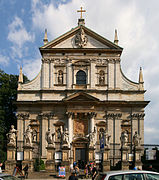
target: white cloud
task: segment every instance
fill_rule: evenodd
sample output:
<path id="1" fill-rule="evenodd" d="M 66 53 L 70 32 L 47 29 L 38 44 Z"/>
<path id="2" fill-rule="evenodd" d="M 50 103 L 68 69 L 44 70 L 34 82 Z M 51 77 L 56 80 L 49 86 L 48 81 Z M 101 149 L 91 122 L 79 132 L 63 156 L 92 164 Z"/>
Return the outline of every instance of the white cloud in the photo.
<path id="1" fill-rule="evenodd" d="M 41 61 L 40 58 L 36 58 L 38 59 L 27 60 L 29 59 L 25 60 L 23 60 L 23 72 L 28 78 L 29 79 L 31 80 L 36 77 L 40 70 L 41 65 Z"/>
<path id="2" fill-rule="evenodd" d="M 0 54 L 0 65 L 3 66 L 8 66 L 9 62 L 9 58 L 6 56 L 4 56 Z"/>
<path id="3" fill-rule="evenodd" d="M 77 19 L 81 16 L 76 11 L 82 6 L 87 11 L 83 16 L 86 22 L 86 26 L 96 32 L 108 39 L 113 41 L 115 28 L 117 28 L 119 37 L 119 45 L 124 48 L 123 53 L 121 59 L 122 68 L 125 75 L 132 80 L 138 82 L 139 69 L 142 65 L 144 76 L 145 84 L 145 88 L 147 91 L 145 100 L 151 100 L 151 102 L 146 109 L 145 126 L 145 141 L 153 143 L 159 143 L 156 135 L 158 130 L 158 114 L 159 100 L 158 96 L 159 82 L 158 78 L 159 70 L 159 63 L 158 59 L 159 45 L 158 41 L 159 39 L 159 27 L 158 25 L 159 13 L 158 9 L 159 3 L 158 1 L 153 1 L 153 4 L 151 1 L 139 0 L 141 1 L 136 0 L 132 1 L 128 0 L 127 1 L 119 0 L 92 0 L 86 0 L 73 0 L 67 4 L 60 4 L 57 9 L 53 5 L 53 3 L 44 4 L 39 0 L 32 0 L 32 19 L 34 29 L 44 32 L 45 27 L 48 29 L 48 36 L 49 40 L 51 40 L 62 34 L 66 32 L 77 25 Z M 148 136 L 152 133 L 151 137 Z"/>
<path id="4" fill-rule="evenodd" d="M 25 29 L 23 21 L 18 17 L 16 16 L 11 24 L 9 24 L 8 29 L 9 27 L 8 40 L 12 42 L 13 44 L 12 49 L 11 47 L 14 56 L 19 56 L 17 57 L 22 58 L 23 54 L 23 47 L 24 49 L 23 45 L 27 42 L 33 42 L 34 40 L 34 35 L 30 34 L 32 33 L 27 32 L 27 30 Z"/>

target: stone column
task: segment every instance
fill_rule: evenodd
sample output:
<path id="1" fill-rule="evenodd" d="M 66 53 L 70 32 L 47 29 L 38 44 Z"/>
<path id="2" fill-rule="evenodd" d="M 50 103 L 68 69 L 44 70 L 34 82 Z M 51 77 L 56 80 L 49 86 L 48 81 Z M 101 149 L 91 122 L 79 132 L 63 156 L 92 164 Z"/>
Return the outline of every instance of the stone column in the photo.
<path id="1" fill-rule="evenodd" d="M 114 89 L 114 60 L 109 60 L 108 67 L 108 89 L 111 89 L 109 90 Z"/>
<path id="2" fill-rule="evenodd" d="M 109 147 L 105 147 L 104 149 L 103 156 L 103 172 L 108 171 L 110 171 L 110 159 L 109 161 L 110 148 Z"/>
<path id="3" fill-rule="evenodd" d="M 96 115 L 96 113 L 95 112 L 91 112 L 90 115 L 90 132 L 94 132 L 94 119 Z"/>
<path id="4" fill-rule="evenodd" d="M 68 62 L 67 65 L 67 71 L 66 69 L 67 73 L 67 83 L 66 81 L 67 85 L 67 88 L 70 89 L 72 85 L 72 79 L 73 79 L 71 70 L 72 68 L 71 62 Z"/>
<path id="5" fill-rule="evenodd" d="M 69 138 L 69 146 L 70 144 L 71 142 L 72 144 L 73 134 L 73 123 L 72 116 L 73 118 L 73 113 L 69 112 L 67 113 L 68 117 L 68 124 Z"/>
<path id="6" fill-rule="evenodd" d="M 54 67 L 54 63 L 55 62 L 51 61 L 50 66 L 50 87 L 53 88 L 55 83 L 55 76 Z"/>
<path id="7" fill-rule="evenodd" d="M 48 146 L 46 147 L 47 151 L 47 155 L 46 166 L 46 170 L 48 171 L 55 172 L 55 147 L 53 146 Z"/>
<path id="8" fill-rule="evenodd" d="M 115 89 L 119 90 L 120 88 L 121 90 L 121 78 L 120 65 L 120 59 L 116 60 L 115 68 L 116 66 L 115 71 L 116 69 L 115 74 Z"/>
<path id="9" fill-rule="evenodd" d="M 91 162 L 95 162 L 95 152 L 94 154 L 95 148 L 93 147 L 89 147 L 88 157 L 88 161 Z"/>
<path id="10" fill-rule="evenodd" d="M 29 171 L 32 172 L 34 170 L 32 157 L 33 147 L 25 145 L 24 147 L 23 145 L 24 155 L 24 159 L 22 163 L 22 170 L 28 163 L 29 169 Z"/>
<path id="11" fill-rule="evenodd" d="M 135 146 L 134 149 L 134 154 L 135 158 L 134 156 L 135 161 L 134 166 L 140 169 L 141 170 L 142 170 L 142 166 L 141 157 L 143 149 L 141 146 Z"/>
<path id="12" fill-rule="evenodd" d="M 69 158 L 69 152 L 70 148 L 66 146 L 65 145 L 62 149 L 62 160 L 61 165 L 64 166 L 65 166 L 66 173 L 67 172 L 69 172 L 70 163 Z"/>
<path id="13" fill-rule="evenodd" d="M 5 170 L 9 173 L 13 173 L 13 171 L 16 166 L 16 161 L 15 157 L 16 153 L 16 146 L 11 144 L 8 144 L 7 147 L 7 161 L 5 163 Z"/>
<path id="14" fill-rule="evenodd" d="M 91 63 L 90 74 L 90 88 L 93 89 L 95 88 L 96 79 L 95 75 L 96 77 L 95 68 L 95 64 L 94 61 L 93 63 L 91 59 Z"/>
<path id="15" fill-rule="evenodd" d="M 128 157 L 129 147 L 127 146 L 122 146 L 121 149 L 121 169 L 124 170 L 129 170 L 129 166 Z"/>

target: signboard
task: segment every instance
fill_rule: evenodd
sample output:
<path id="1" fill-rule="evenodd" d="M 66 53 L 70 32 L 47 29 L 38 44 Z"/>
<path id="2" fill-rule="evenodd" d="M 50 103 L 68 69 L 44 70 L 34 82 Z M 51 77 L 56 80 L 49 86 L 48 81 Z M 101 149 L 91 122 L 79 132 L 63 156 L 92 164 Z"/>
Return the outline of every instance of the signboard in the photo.
<path id="1" fill-rule="evenodd" d="M 96 163 L 100 163 L 102 159 L 102 153 L 98 152 L 96 152 L 95 155 L 95 161 Z"/>
<path id="2" fill-rule="evenodd" d="M 23 159 L 23 152 L 17 152 L 17 159 L 18 161 L 22 161 Z"/>
<path id="3" fill-rule="evenodd" d="M 59 165 L 59 177 L 65 177 L 66 173 L 65 172 L 65 167 L 60 167 Z"/>
<path id="4" fill-rule="evenodd" d="M 156 160 L 156 150 L 152 150 L 148 149 L 147 151 L 146 149 L 146 160 Z"/>
<path id="5" fill-rule="evenodd" d="M 133 161 L 134 155 L 135 154 L 128 154 L 128 161 L 131 162 Z"/>
<path id="6" fill-rule="evenodd" d="M 56 152 L 55 153 L 55 162 L 61 162 L 62 160 L 62 152 L 60 151 Z"/>

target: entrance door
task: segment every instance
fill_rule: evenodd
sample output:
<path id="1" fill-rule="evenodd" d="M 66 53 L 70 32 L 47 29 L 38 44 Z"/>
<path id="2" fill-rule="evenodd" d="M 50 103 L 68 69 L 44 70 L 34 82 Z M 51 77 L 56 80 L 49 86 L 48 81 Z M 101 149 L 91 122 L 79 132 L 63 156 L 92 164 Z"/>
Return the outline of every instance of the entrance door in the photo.
<path id="1" fill-rule="evenodd" d="M 84 148 L 76 148 L 75 153 L 75 160 L 78 164 L 78 166 L 80 169 L 84 169 L 84 166 L 86 162 L 86 149 Z"/>

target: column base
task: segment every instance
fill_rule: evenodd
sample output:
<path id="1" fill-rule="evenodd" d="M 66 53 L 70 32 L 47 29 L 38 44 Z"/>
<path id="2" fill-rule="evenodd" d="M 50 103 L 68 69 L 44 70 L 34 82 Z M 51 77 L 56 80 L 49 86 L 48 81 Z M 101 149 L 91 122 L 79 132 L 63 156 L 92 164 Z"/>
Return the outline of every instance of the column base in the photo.
<path id="1" fill-rule="evenodd" d="M 14 169 L 16 166 L 16 161 L 14 160 L 7 160 L 5 163 L 5 169 L 7 173 L 12 174 L 14 170 Z"/>

